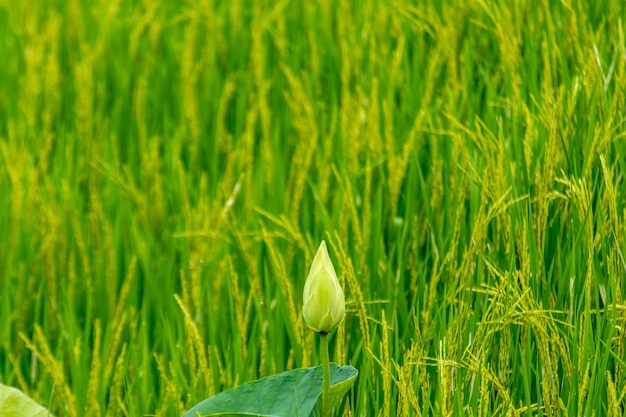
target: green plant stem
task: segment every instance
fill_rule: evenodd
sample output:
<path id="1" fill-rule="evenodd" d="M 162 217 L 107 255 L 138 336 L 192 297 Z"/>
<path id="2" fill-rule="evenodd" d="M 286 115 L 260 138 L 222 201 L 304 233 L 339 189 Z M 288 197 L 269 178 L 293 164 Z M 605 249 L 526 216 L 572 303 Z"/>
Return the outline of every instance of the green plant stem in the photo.
<path id="1" fill-rule="evenodd" d="M 320 353 L 322 365 L 323 377 L 322 404 L 321 402 L 321 417 L 328 417 L 330 411 L 328 408 L 328 401 L 330 390 L 330 366 L 329 362 L 328 341 L 328 334 L 320 333 L 320 341 L 321 349 Z"/>

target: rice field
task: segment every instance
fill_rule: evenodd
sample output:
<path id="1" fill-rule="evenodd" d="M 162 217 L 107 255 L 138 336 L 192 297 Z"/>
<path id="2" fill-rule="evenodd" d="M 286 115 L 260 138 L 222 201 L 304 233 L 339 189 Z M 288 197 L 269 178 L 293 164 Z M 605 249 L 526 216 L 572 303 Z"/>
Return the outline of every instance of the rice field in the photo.
<path id="1" fill-rule="evenodd" d="M 623 416 L 626 411 L 626 187 L 626 3 L 620 0 L 380 0 L 252 1 L 0 0 L 0 383 L 17 387 L 58 416 L 178 416 L 210 395 L 268 375 L 320 364 L 318 336 L 308 329 L 302 317 L 302 292 L 309 267 L 321 240 L 325 240 L 346 296 L 346 319 L 330 337 L 330 361 L 359 369 L 359 377 L 334 416 Z"/>

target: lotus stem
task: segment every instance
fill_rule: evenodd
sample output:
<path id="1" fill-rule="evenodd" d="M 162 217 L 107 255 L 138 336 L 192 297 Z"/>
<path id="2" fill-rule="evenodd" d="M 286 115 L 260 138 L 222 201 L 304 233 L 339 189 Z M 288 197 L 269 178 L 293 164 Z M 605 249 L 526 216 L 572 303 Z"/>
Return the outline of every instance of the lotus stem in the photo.
<path id="1" fill-rule="evenodd" d="M 320 333 L 321 354 L 320 352 L 322 365 L 323 377 L 323 382 L 321 412 L 321 417 L 328 417 L 330 412 L 329 407 L 330 381 L 330 367 L 329 360 L 328 337 L 328 333 Z"/>

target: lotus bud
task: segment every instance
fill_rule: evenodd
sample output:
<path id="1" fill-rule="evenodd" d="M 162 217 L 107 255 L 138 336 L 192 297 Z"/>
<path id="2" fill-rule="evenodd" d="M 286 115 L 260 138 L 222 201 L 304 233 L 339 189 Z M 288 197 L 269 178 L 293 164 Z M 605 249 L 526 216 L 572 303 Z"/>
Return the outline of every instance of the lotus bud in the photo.
<path id="1" fill-rule="evenodd" d="M 316 332 L 324 334 L 331 332 L 334 329 L 342 322 L 345 315 L 345 300 L 343 291 L 340 285 L 335 271 L 327 250 L 326 241 L 322 241 L 313 261 L 305 284 L 303 296 L 303 314 L 305 321 L 310 328 Z"/>

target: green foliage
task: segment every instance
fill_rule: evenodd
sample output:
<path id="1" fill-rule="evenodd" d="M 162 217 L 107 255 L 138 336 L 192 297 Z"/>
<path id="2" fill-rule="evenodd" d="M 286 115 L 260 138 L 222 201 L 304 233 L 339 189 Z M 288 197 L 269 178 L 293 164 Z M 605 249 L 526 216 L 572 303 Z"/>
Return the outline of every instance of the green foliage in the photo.
<path id="1" fill-rule="evenodd" d="M 0 384 L 0 417 L 22 417 L 26 416 L 33 417 L 51 417 L 50 412 L 17 389 Z"/>
<path id="2" fill-rule="evenodd" d="M 626 3 L 622 1 L 474 0 L 162 1 L 0 0 L 0 381 L 23 391 L 58 416 L 113 416 L 180 415 L 205 398 L 262 377 L 319 363 L 314 337 L 302 319 L 302 289 L 318 243 L 325 239 L 346 297 L 346 315 L 329 348 L 333 362 L 358 368 L 360 376 L 335 415 L 426 416 L 551 416 L 622 415 L 626 405 L 625 333 L 626 173 Z"/>
<path id="3" fill-rule="evenodd" d="M 313 416 L 316 409 L 316 404 L 322 392 L 322 371 L 321 366 L 309 368 L 292 370 L 247 383 L 209 398 L 187 411 L 183 417 L 190 417 L 229 414 L 256 415 L 275 417 Z M 343 397 L 353 385 L 358 373 L 353 367 L 331 364 L 330 408 L 339 405 Z"/>

